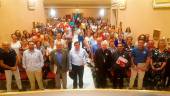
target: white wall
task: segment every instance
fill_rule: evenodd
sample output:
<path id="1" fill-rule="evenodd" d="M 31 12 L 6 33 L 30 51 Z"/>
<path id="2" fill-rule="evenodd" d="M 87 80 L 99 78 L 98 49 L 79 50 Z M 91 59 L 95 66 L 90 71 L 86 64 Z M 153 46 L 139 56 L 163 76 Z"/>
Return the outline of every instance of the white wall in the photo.
<path id="1" fill-rule="evenodd" d="M 83 16 L 86 17 L 92 16 L 93 17 L 99 17 L 99 13 L 101 8 L 80 8 L 78 9 L 80 13 L 83 13 Z M 71 16 L 73 12 L 74 14 L 76 12 L 76 8 L 53 8 L 57 11 L 56 12 L 57 17 L 62 17 L 68 14 L 71 14 Z M 109 8 L 105 8 L 105 14 L 104 18 L 106 18 L 110 19 L 110 9 Z M 46 19 L 47 18 L 49 17 L 50 8 L 45 8 Z"/>

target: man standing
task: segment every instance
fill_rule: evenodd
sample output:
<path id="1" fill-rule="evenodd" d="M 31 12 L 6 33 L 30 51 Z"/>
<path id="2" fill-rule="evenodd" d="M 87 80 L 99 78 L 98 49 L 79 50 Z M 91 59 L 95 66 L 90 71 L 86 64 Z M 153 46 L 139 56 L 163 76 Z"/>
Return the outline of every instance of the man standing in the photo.
<path id="1" fill-rule="evenodd" d="M 146 69 L 149 63 L 149 54 L 148 50 L 144 47 L 145 41 L 143 39 L 139 39 L 138 42 L 138 47 L 133 49 L 132 52 L 132 61 L 131 70 L 131 74 L 129 88 L 132 88 L 134 84 L 134 82 L 136 78 L 137 74 L 138 76 L 138 89 L 142 89 L 143 85 L 143 77 L 144 79 Z"/>
<path id="2" fill-rule="evenodd" d="M 122 43 L 118 43 L 117 49 L 113 54 L 113 63 L 112 68 L 113 82 L 112 82 L 113 84 L 113 88 L 115 88 L 119 87 L 121 90 L 123 87 L 123 80 L 126 75 L 126 73 L 131 63 L 131 61 L 129 53 L 124 50 L 124 47 Z"/>
<path id="3" fill-rule="evenodd" d="M 2 66 L 5 70 L 6 82 L 6 87 L 8 92 L 11 91 L 11 85 L 12 79 L 12 75 L 14 75 L 16 80 L 17 85 L 20 91 L 21 89 L 22 91 L 22 88 L 20 76 L 19 71 L 17 67 L 17 65 L 19 62 L 18 63 L 18 58 L 16 53 L 15 50 L 10 48 L 10 44 L 7 42 L 3 42 L 2 45 L 2 52 L 0 54 L 0 62 L 1 68 Z"/>
<path id="4" fill-rule="evenodd" d="M 77 83 L 78 85 L 77 80 L 77 75 L 79 79 L 79 88 L 83 88 L 83 79 L 84 69 L 84 65 L 88 62 L 86 62 L 88 55 L 86 51 L 84 50 L 86 49 L 80 48 L 80 44 L 77 40 L 74 44 L 74 48 L 72 49 L 71 50 L 69 56 L 70 72 L 71 70 L 74 74 L 73 83 L 73 87 L 74 89 L 77 88 Z"/>
<path id="5" fill-rule="evenodd" d="M 51 53 L 50 57 L 51 59 L 51 63 L 55 66 L 57 67 L 56 74 L 55 82 L 56 84 L 56 88 L 59 89 L 61 88 L 61 83 L 60 78 L 62 78 L 62 85 L 64 89 L 66 89 L 67 83 L 67 72 L 69 69 L 69 65 L 68 52 L 67 50 L 63 48 L 63 44 L 61 42 L 57 42 L 56 45 L 56 49 L 54 49 Z"/>
<path id="6" fill-rule="evenodd" d="M 96 87 L 99 88 L 105 88 L 107 83 L 107 81 L 106 81 L 109 75 L 110 78 L 110 75 L 109 68 L 111 68 L 111 61 L 112 59 L 111 52 L 108 48 L 108 44 L 106 40 L 104 41 L 102 41 L 101 46 L 101 48 L 97 49 L 96 53 L 95 51 L 94 61 L 96 73 L 96 85 L 97 83 Z"/>
<path id="7" fill-rule="evenodd" d="M 37 80 L 39 88 L 42 90 L 44 89 L 43 83 L 42 80 L 42 68 L 44 64 L 43 56 L 41 52 L 41 51 L 38 50 L 34 48 L 34 43 L 33 41 L 29 41 L 29 49 L 25 51 L 24 51 L 23 55 L 23 59 L 22 64 L 23 62 L 23 68 L 25 68 L 28 78 L 30 82 L 31 88 L 31 90 L 35 90 L 35 79 Z"/>

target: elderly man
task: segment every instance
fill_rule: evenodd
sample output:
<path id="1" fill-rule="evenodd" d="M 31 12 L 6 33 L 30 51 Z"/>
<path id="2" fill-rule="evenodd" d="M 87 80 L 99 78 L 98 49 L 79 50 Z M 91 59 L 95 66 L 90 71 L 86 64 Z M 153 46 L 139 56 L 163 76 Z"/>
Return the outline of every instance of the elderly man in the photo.
<path id="1" fill-rule="evenodd" d="M 41 52 L 41 51 L 38 50 L 34 48 L 34 44 L 35 45 L 33 41 L 29 41 L 29 49 L 25 51 L 24 51 L 23 55 L 23 59 L 22 64 L 23 62 L 23 68 L 25 68 L 27 75 L 31 85 L 31 90 L 35 90 L 35 79 L 37 80 L 39 88 L 42 90 L 44 89 L 43 83 L 42 80 L 42 68 L 44 64 L 43 56 Z"/>
<path id="2" fill-rule="evenodd" d="M 63 44 L 61 42 L 57 42 L 56 45 L 56 49 L 55 49 L 51 52 L 50 59 L 51 57 L 51 62 L 55 67 L 56 65 L 57 69 L 55 73 L 56 73 L 56 83 L 55 81 L 56 85 L 56 88 L 59 89 L 61 88 L 61 84 L 60 79 L 62 80 L 62 84 L 64 89 L 66 89 L 67 83 L 67 72 L 69 69 L 69 63 L 68 52 L 67 50 L 63 48 Z"/>
<path id="3" fill-rule="evenodd" d="M 5 70 L 6 82 L 6 87 L 8 92 L 11 91 L 11 85 L 12 79 L 12 75 L 14 75 L 17 83 L 17 85 L 20 91 L 21 89 L 22 91 L 22 88 L 20 76 L 19 71 L 17 67 L 17 65 L 19 62 L 18 63 L 18 58 L 16 53 L 15 50 L 10 48 L 10 44 L 7 42 L 3 42 L 2 45 L 2 49 L 0 53 L 0 62 L 1 68 L 2 66 Z"/>
<path id="4" fill-rule="evenodd" d="M 107 84 L 106 80 L 108 76 L 110 76 L 109 72 L 110 73 L 109 71 L 108 71 L 111 66 L 111 61 L 112 59 L 111 52 L 108 48 L 108 44 L 106 40 L 104 41 L 102 41 L 101 46 L 101 48 L 97 49 L 97 51 L 95 53 L 94 59 L 96 74 L 96 80 L 97 86 L 95 87 L 100 88 L 105 88 L 106 86 L 106 82 Z"/>

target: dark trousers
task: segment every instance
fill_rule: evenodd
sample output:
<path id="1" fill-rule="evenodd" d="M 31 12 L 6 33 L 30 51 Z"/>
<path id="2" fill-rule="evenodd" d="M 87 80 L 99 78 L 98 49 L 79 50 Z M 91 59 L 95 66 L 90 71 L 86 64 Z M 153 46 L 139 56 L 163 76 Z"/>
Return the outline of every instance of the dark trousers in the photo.
<path id="1" fill-rule="evenodd" d="M 124 74 L 115 73 L 113 77 L 113 82 L 112 82 L 113 84 L 113 88 L 118 88 L 122 89 L 123 88 L 123 84 Z"/>
<path id="2" fill-rule="evenodd" d="M 143 82 L 143 86 L 146 88 L 150 88 L 151 86 L 152 81 L 151 83 L 149 79 L 151 76 L 151 75 L 150 71 L 146 71 L 145 74 Z M 151 69 L 150 68 L 150 70 L 151 70 Z"/>
<path id="3" fill-rule="evenodd" d="M 106 81 L 107 77 L 106 71 L 96 71 L 96 88 L 106 88 L 107 84 L 107 79 Z"/>
<path id="4" fill-rule="evenodd" d="M 170 75 L 166 78 L 168 78 L 167 83 L 165 86 L 168 87 L 170 87 Z"/>
<path id="5" fill-rule="evenodd" d="M 74 89 L 77 88 L 78 83 L 77 81 L 79 78 L 79 88 L 83 88 L 83 78 L 84 70 L 84 66 L 77 66 L 72 64 L 72 70 L 74 74 L 73 83 L 73 87 Z M 77 79 L 77 77 L 78 77 L 78 78 Z"/>
<path id="6" fill-rule="evenodd" d="M 71 50 L 72 46 L 72 40 L 71 39 L 67 39 L 67 44 L 68 50 Z"/>
<path id="7" fill-rule="evenodd" d="M 165 74 L 165 80 L 164 78 L 165 82 L 165 87 L 170 87 L 170 72 L 168 71 L 166 71 Z"/>

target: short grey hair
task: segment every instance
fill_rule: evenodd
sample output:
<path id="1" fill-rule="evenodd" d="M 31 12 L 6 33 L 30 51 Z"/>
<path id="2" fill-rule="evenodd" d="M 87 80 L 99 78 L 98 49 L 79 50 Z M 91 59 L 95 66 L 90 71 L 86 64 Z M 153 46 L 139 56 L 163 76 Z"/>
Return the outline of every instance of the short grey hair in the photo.
<path id="1" fill-rule="evenodd" d="M 101 47 L 103 45 L 107 45 L 108 48 L 109 45 L 107 40 L 105 40 L 101 42 Z"/>

